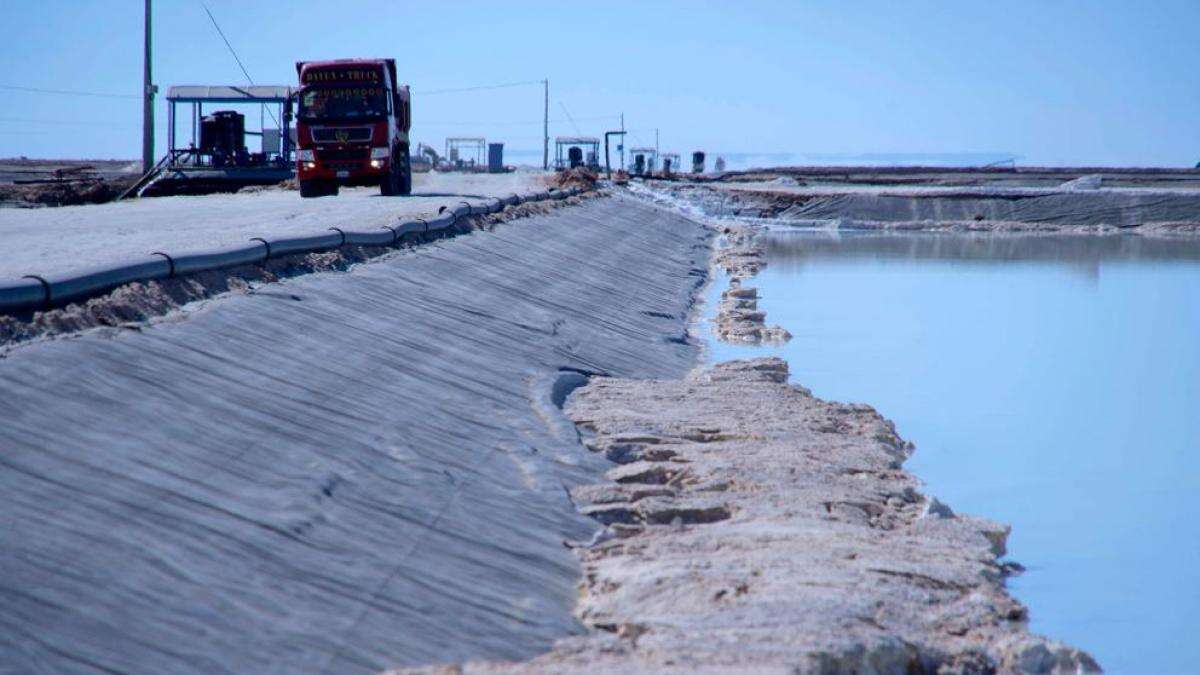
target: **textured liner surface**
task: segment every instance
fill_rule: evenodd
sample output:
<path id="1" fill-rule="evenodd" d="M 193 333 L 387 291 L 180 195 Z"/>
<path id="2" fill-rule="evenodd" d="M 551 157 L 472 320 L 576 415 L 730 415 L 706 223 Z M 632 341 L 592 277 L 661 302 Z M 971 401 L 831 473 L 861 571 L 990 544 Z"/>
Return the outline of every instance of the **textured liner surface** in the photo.
<path id="1" fill-rule="evenodd" d="M 523 659 L 548 648 L 554 639 L 581 630 L 571 614 L 579 568 L 561 540 L 587 538 L 596 525 L 576 513 L 563 488 L 596 480 L 605 463 L 583 451 L 549 400 L 559 368 L 634 376 L 678 377 L 692 365 L 696 347 L 681 338 L 683 316 L 705 274 L 709 233 L 694 222 L 618 196 L 434 244 L 341 272 L 302 276 L 249 295 L 221 298 L 183 317 L 110 338 L 94 334 L 26 346 L 0 361 L 0 491 L 0 671 L 23 672 L 373 672 L 386 666 L 476 658 Z"/>

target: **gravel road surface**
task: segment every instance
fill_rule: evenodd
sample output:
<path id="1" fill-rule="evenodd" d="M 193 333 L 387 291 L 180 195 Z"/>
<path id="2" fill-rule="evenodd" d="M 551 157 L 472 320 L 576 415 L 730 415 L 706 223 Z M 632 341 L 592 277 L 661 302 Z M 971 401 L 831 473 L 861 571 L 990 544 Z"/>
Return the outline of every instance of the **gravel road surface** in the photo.
<path id="1" fill-rule="evenodd" d="M 0 208 L 0 278 L 19 277 L 26 274 L 44 275 L 121 261 L 157 250 L 178 253 L 245 243 L 249 238 L 320 233 L 331 227 L 373 229 L 396 220 L 430 215 L 443 205 L 546 188 L 541 172 L 519 172 L 503 174 L 415 174 L 413 196 L 388 198 L 380 196 L 378 188 L 343 188 L 338 196 L 303 200 L 295 190 L 269 190 L 253 193 L 151 198 L 106 204 L 33 209 Z"/>

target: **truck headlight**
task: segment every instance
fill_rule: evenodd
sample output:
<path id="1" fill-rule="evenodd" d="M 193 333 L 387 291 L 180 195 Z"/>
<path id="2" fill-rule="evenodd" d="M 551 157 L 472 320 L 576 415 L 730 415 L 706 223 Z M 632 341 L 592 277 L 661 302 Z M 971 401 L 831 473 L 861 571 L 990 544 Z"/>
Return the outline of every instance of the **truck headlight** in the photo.
<path id="1" fill-rule="evenodd" d="M 313 149 L 300 149 L 297 154 L 297 159 L 302 162 L 311 162 L 315 161 L 315 157 Z"/>
<path id="2" fill-rule="evenodd" d="M 387 147 L 376 147 L 371 149 L 371 159 L 388 159 L 390 156 L 390 149 Z"/>

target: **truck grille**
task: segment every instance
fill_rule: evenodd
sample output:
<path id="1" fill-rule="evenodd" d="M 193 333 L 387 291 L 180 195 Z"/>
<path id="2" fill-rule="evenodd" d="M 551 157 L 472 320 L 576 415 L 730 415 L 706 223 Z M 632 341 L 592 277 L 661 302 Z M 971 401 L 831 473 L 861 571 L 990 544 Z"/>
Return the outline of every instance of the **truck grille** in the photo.
<path id="1" fill-rule="evenodd" d="M 328 149 L 320 149 L 316 152 L 320 160 L 327 161 L 360 161 L 368 158 L 369 148 L 365 147 L 352 147 L 354 148 Z"/>
<path id="2" fill-rule="evenodd" d="M 316 128 L 311 131 L 314 142 L 325 143 L 362 142 L 371 140 L 372 133 L 370 127 L 335 128 L 328 127 L 323 128 Z"/>

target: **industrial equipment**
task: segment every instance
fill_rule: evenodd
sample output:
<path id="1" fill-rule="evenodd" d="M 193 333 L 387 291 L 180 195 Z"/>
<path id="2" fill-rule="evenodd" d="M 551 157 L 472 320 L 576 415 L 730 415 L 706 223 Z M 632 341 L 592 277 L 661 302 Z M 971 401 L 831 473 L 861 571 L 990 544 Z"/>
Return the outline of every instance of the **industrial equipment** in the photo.
<path id="1" fill-rule="evenodd" d="M 630 149 L 632 161 L 630 168 L 630 174 L 638 176 L 643 176 L 651 174 L 655 171 L 657 162 L 657 150 L 653 147 L 635 147 Z"/>
<path id="2" fill-rule="evenodd" d="M 705 172 L 706 154 L 702 151 L 695 151 L 692 155 L 692 165 L 693 163 L 692 172 L 695 174 L 701 174 Z"/>
<path id="3" fill-rule="evenodd" d="M 484 155 L 488 147 L 486 139 L 482 137 L 447 137 L 446 142 L 446 156 L 448 160 L 448 169 L 463 171 L 479 171 L 484 169 Z"/>
<path id="4" fill-rule="evenodd" d="M 665 153 L 661 156 L 662 164 L 662 174 L 664 177 L 668 177 L 672 176 L 674 172 L 678 171 L 681 163 L 680 156 L 676 153 Z"/>
<path id="5" fill-rule="evenodd" d="M 568 136 L 561 136 L 555 138 L 555 169 L 560 170 L 579 167 L 584 167 L 599 171 L 599 153 L 600 139 L 596 137 Z"/>
<path id="6" fill-rule="evenodd" d="M 287 103 L 294 92 L 289 86 L 171 86 L 167 92 L 168 153 L 122 195 L 121 199 L 134 195 L 199 194 L 211 192 L 232 191 L 251 185 L 273 185 L 294 177 L 292 154 L 294 143 Z M 177 141 L 180 121 L 190 123 L 191 139 L 186 147 Z M 257 130 L 249 129 L 243 110 L 252 106 L 258 108 Z M 205 105 L 241 106 L 242 110 L 224 110 L 205 115 Z M 256 153 L 246 146 L 246 137 L 258 136 L 262 144 Z M 190 115 L 178 116 L 180 105 L 190 106 Z"/>
<path id="7" fill-rule="evenodd" d="M 501 173 L 505 171 L 503 160 L 503 151 L 504 147 L 503 143 L 488 143 L 488 173 Z"/>
<path id="8" fill-rule="evenodd" d="M 245 116 L 235 111 L 218 111 L 200 119 L 200 153 L 212 156 L 212 166 L 218 167 L 231 166 L 247 166 L 251 161 L 245 145 Z"/>
<path id="9" fill-rule="evenodd" d="M 378 184 L 383 195 L 411 194 L 412 170 L 409 152 L 409 134 L 411 123 L 411 104 L 409 88 L 398 83 L 395 59 L 343 59 L 324 61 L 296 62 L 299 84 L 297 118 L 297 167 L 301 196 L 313 197 L 337 193 L 339 185 Z"/>

